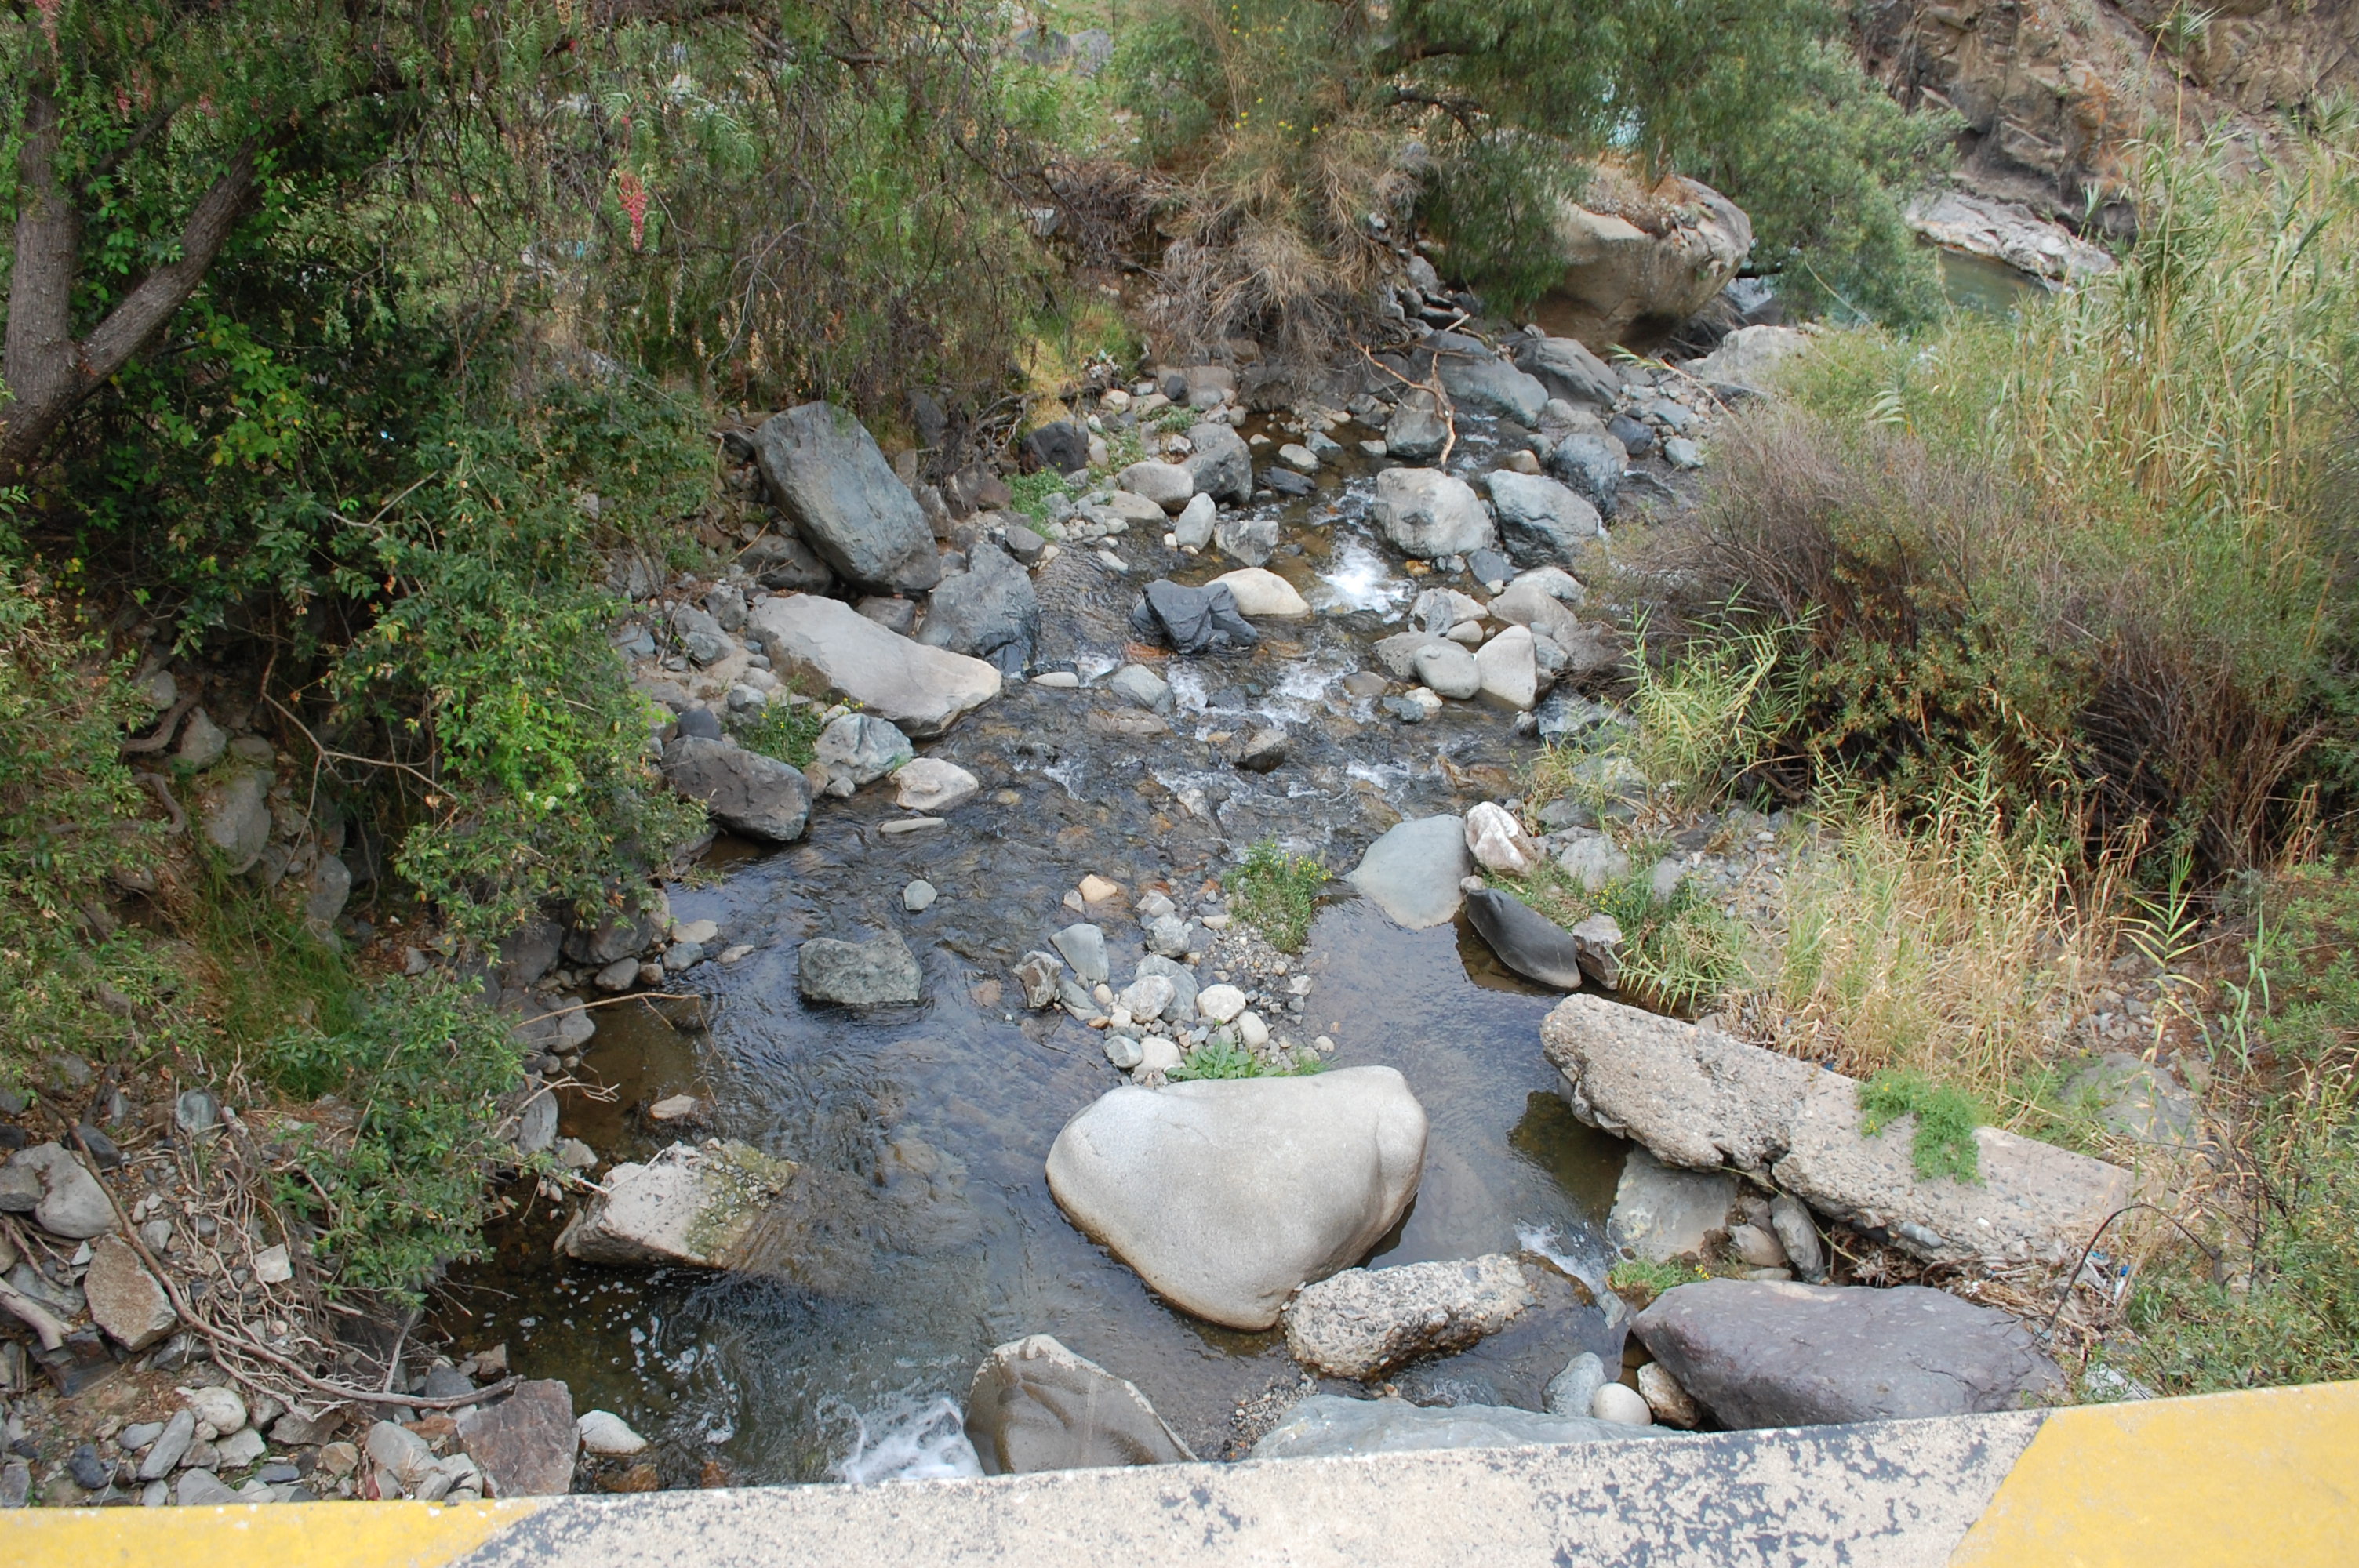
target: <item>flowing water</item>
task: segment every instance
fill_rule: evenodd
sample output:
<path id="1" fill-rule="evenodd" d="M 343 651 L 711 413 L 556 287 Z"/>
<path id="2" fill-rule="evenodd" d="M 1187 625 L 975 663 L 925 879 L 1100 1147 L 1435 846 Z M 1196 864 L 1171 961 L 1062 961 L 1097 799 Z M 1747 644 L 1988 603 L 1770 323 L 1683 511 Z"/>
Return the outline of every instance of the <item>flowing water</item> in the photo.
<path id="1" fill-rule="evenodd" d="M 669 898 L 678 919 L 711 918 L 753 956 L 682 977 L 702 1000 L 606 1007 L 580 1073 L 613 1098 L 568 1097 L 561 1128 L 613 1161 L 646 1157 L 675 1135 L 645 1128 L 644 1107 L 678 1091 L 707 1095 L 717 1108 L 710 1130 L 795 1160 L 802 1169 L 763 1227 L 753 1267 L 723 1276 L 604 1269 L 551 1259 L 557 1220 L 542 1204 L 501 1225 L 494 1259 L 456 1273 L 440 1324 L 463 1350 L 506 1342 L 516 1370 L 570 1383 L 577 1409 L 612 1409 L 653 1440 L 666 1485 L 956 1473 L 955 1413 L 979 1357 L 995 1343 L 1045 1332 L 1135 1383 L 1201 1456 L 1233 1449 L 1237 1408 L 1301 1379 L 1279 1336 L 1222 1330 L 1164 1306 L 1129 1269 L 1076 1232 L 1048 1194 L 1043 1161 L 1065 1121 L 1120 1081 L 1092 1030 L 1023 1008 L 1009 966 L 1075 917 L 1060 902 L 1085 872 L 1193 903 L 1251 843 L 1270 836 L 1342 871 L 1391 822 L 1510 795 L 1533 746 L 1499 714 L 1462 705 L 1422 726 L 1401 727 L 1343 688 L 1419 589 L 1364 523 L 1370 476 L 1353 471 L 1308 502 L 1284 503 L 1280 570 L 1321 612 L 1304 625 L 1270 624 L 1251 655 L 1169 663 L 1177 708 L 1163 733 L 1107 695 L 1018 684 L 926 750 L 973 770 L 985 787 L 943 830 L 892 838 L 887 786 L 817 807 L 807 840 L 767 854 L 727 844 Z M 1304 1013 L 1280 1032 L 1332 1037 L 1335 1065 L 1385 1063 L 1402 1071 L 1431 1119 L 1424 1178 L 1413 1209 L 1372 1260 L 1378 1266 L 1533 1248 L 1594 1279 L 1622 1146 L 1574 1121 L 1538 1046 L 1538 1024 L 1556 998 L 1503 971 L 1464 924 L 1408 933 L 1336 886 L 1294 968 L 1313 978 Z M 1401 1374 L 1402 1391 L 1432 1402 L 1538 1403 L 1541 1388 L 1578 1348 L 1614 1353 L 1621 1332 L 1568 1286 L 1559 1301 L 1474 1350 Z M 927 973 L 923 1004 L 859 1014 L 803 1005 L 794 984 L 796 946 L 810 935 L 862 936 L 901 930 Z M 1039 576 L 1047 614 L 1041 657 L 1094 674 L 1125 659 L 1123 622 L 1147 571 L 1122 576 L 1076 545 Z M 1267 776 L 1232 770 L 1219 750 L 1228 734 L 1273 719 L 1289 728 L 1292 756 Z M 1103 917 L 1119 984 L 1143 953 L 1135 920 Z M 922 876 L 941 896 L 921 914 L 904 912 L 902 888 Z M 1171 563 L 1156 541 L 1116 538 L 1129 562 Z M 1171 574 L 1201 581 L 1234 563 L 1205 560 Z M 1480 469 L 1487 436 L 1470 428 L 1464 465 Z"/>

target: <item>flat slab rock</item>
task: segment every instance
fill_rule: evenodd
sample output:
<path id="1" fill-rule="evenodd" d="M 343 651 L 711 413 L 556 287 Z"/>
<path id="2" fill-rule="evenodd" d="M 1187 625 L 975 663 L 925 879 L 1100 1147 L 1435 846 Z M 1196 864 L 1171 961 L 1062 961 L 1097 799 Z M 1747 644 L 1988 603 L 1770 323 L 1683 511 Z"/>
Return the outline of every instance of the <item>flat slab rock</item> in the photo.
<path id="1" fill-rule="evenodd" d="M 995 1347 L 978 1368 L 971 1388 L 964 1430 L 986 1475 L 1188 1462 L 1195 1457 L 1134 1385 L 1073 1352 L 1050 1335 L 1036 1335 Z"/>
<path id="2" fill-rule="evenodd" d="M 1660 1364 L 1724 1426 L 1740 1429 L 1984 1413 L 2019 1409 L 2063 1393 L 2065 1380 L 2023 1325 L 2009 1314 L 1919 1285 L 1880 1289 L 1715 1279 L 1675 1287 L 1636 1317 L 1632 1328 Z"/>
<path id="3" fill-rule="evenodd" d="M 805 670 L 825 683 L 829 690 L 919 740 L 941 734 L 962 716 L 1000 695 L 1001 672 L 986 661 L 922 644 L 896 633 L 838 600 L 797 594 L 762 600 L 748 612 L 747 630 L 781 671 Z"/>
<path id="4" fill-rule="evenodd" d="M 1857 1081 L 1739 1041 L 1716 1031 L 1578 993 L 1550 1011 L 1540 1031 L 1547 1058 L 1563 1073 L 1572 1110 L 1584 1122 L 1644 1144 L 1665 1163 L 1705 1170 L 1731 1166 L 1762 1173 L 1821 1215 L 1879 1233 L 1920 1257 L 1945 1261 L 1993 1256 L 2067 1263 L 2107 1217 L 2137 1196 L 2132 1173 L 2109 1163 L 1988 1127 L 1976 1130 L 1981 1182 L 1919 1178 L 1912 1159 L 1913 1121 L 1904 1118 L 1873 1138 L 1862 1131 Z"/>
<path id="5" fill-rule="evenodd" d="M 1294 1290 L 1358 1263 L 1407 1210 L 1422 1173 L 1427 1116 L 1397 1070 L 1371 1065 L 1300 1077 L 1191 1081 L 1156 1090 L 1129 1086 L 1110 1091 L 1073 1118 L 1060 1133 L 1046 1162 L 1050 1190 L 1077 1227 L 1110 1249 L 1174 1305 L 1212 1322 L 1251 1331 L 1271 1327 Z"/>
<path id="6" fill-rule="evenodd" d="M 1488 1406 L 1419 1407 L 1398 1399 L 1362 1400 L 1322 1394 L 1305 1399 L 1252 1448 L 1253 1458 L 1312 1458 L 1444 1449 L 1506 1447 L 1645 1440 L 1668 1434 L 1660 1429 L 1574 1415 L 1549 1415 L 1512 1407 Z"/>
<path id="7" fill-rule="evenodd" d="M 1289 1352 L 1305 1366 L 1331 1376 L 1365 1379 L 1422 1357 L 1460 1351 L 1508 1325 L 1538 1299 L 1516 1258 L 1493 1254 L 1469 1260 L 1425 1262 L 1379 1270 L 1351 1269 L 1305 1287 L 1287 1306 L 1284 1318 Z"/>
<path id="8" fill-rule="evenodd" d="M 644 1164 L 615 1165 L 603 1180 L 608 1195 L 594 1199 L 568 1224 L 556 1244 L 560 1254 L 586 1261 L 624 1266 L 680 1265 L 713 1269 L 733 1267 L 762 1211 L 783 1191 L 798 1166 L 740 1143 L 714 1141 L 703 1145 L 675 1143 Z"/>
<path id="9" fill-rule="evenodd" d="M 571 1492 L 579 1438 L 568 1385 L 553 1379 L 524 1381 L 506 1398 L 461 1419 L 458 1434 L 467 1452 L 493 1483 L 497 1497 L 560 1496 Z"/>

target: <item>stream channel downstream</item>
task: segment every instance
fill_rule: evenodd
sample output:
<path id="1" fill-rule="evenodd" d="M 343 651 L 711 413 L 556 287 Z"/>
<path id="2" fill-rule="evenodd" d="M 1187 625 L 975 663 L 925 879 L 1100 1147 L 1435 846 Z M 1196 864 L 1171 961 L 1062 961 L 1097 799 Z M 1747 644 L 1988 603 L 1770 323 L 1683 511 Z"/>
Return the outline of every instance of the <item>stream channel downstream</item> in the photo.
<path id="1" fill-rule="evenodd" d="M 723 1275 L 606 1269 L 551 1258 L 559 1219 L 540 1199 L 494 1228 L 495 1255 L 452 1273 L 436 1323 L 462 1352 L 505 1342 L 516 1372 L 567 1381 L 577 1409 L 607 1408 L 648 1437 L 663 1485 L 757 1484 L 924 1473 L 929 1437 L 951 1429 L 977 1361 L 995 1344 L 1044 1332 L 1136 1384 L 1200 1457 L 1239 1453 L 1240 1408 L 1302 1381 L 1279 1334 L 1230 1332 L 1175 1311 L 1067 1221 L 1048 1191 L 1043 1161 L 1067 1119 L 1123 1081 L 1094 1033 L 1056 1011 L 1027 1013 L 1010 966 L 1077 916 L 1061 901 L 1088 872 L 1122 885 L 1116 905 L 1094 907 L 1121 986 L 1144 951 L 1128 902 L 1158 886 L 1192 914 L 1251 845 L 1267 837 L 1342 873 L 1392 823 L 1516 795 L 1538 741 L 1503 712 L 1461 702 L 1422 725 L 1406 726 L 1344 687 L 1424 586 L 1475 587 L 1462 575 L 1413 578 L 1367 523 L 1375 464 L 1332 458 L 1316 495 L 1248 508 L 1281 519 L 1279 553 L 1268 562 L 1313 604 L 1310 622 L 1264 622 L 1258 649 L 1225 658 L 1158 660 L 1176 697 L 1167 731 L 1096 683 L 1127 659 L 1125 617 L 1150 577 L 1200 583 L 1236 565 L 1212 550 L 1191 559 L 1136 530 L 1113 539 L 1126 572 L 1072 544 L 1038 575 L 1044 624 L 1034 672 L 1065 665 L 1083 677 L 1077 691 L 1018 682 L 921 752 L 967 767 L 984 787 L 939 830 L 888 837 L 890 785 L 816 805 L 805 840 L 766 852 L 725 838 L 669 900 L 676 919 L 710 918 L 750 957 L 694 967 L 672 987 L 702 1001 L 604 1006 L 578 1076 L 615 1091 L 611 1101 L 569 1094 L 560 1127 L 609 1162 L 645 1158 L 681 1134 L 647 1126 L 643 1108 L 667 1094 L 698 1093 L 714 1108 L 696 1135 L 741 1139 L 802 1167 L 765 1225 L 752 1266 Z M 1280 1036 L 1332 1038 L 1331 1067 L 1385 1063 L 1401 1071 L 1431 1120 L 1422 1184 L 1411 1212 L 1369 1261 L 1377 1267 L 1543 1246 L 1593 1279 L 1610 1256 L 1603 1233 L 1625 1146 L 1576 1122 L 1539 1048 L 1538 1023 L 1557 997 L 1504 971 L 1465 922 L 1408 933 L 1334 881 L 1293 972 L 1313 981 L 1300 1015 L 1275 1020 Z M 1395 1384 L 1418 1402 L 1538 1406 L 1545 1383 L 1581 1348 L 1615 1356 L 1622 1334 L 1570 1289 L 1559 1311 L 1537 1312 L 1469 1352 L 1405 1370 Z M 864 937 L 899 928 L 926 971 L 925 1001 L 861 1013 L 805 1005 L 795 987 L 796 947 L 809 936 Z M 1272 720 L 1289 731 L 1290 758 L 1266 775 L 1233 769 L 1223 741 Z M 1495 466 L 1494 433 L 1469 417 L 1451 468 L 1470 480 Z M 940 894 L 922 914 L 904 911 L 902 889 L 921 876 Z"/>

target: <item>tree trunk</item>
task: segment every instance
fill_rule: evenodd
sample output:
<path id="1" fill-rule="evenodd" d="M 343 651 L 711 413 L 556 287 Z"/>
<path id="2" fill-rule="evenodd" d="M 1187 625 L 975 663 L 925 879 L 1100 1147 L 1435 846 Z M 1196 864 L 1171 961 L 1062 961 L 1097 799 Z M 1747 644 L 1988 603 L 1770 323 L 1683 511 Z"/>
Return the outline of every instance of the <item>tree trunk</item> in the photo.
<path id="1" fill-rule="evenodd" d="M 63 124 L 50 83 L 37 81 L 27 93 L 18 166 L 19 201 L 5 347 L 7 401 L 0 406 L 0 480 L 18 479 L 31 467 L 64 418 L 155 337 L 193 293 L 257 191 L 257 139 L 245 142 L 191 212 L 181 232 L 179 258 L 152 271 L 79 343 L 71 337 L 71 297 L 78 271 L 82 218 L 57 175 Z"/>

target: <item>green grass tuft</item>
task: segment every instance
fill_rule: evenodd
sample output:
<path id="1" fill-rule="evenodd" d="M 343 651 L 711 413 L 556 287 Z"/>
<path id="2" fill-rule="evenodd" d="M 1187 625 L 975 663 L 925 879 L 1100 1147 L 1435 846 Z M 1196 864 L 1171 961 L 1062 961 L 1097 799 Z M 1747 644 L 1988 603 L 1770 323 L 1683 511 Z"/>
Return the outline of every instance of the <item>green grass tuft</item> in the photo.
<path id="1" fill-rule="evenodd" d="M 771 703 L 749 713 L 731 717 L 727 727 L 742 747 L 799 767 L 808 767 L 815 759 L 816 741 L 824 727 L 823 708 L 813 704 Z"/>
<path id="2" fill-rule="evenodd" d="M 1180 1065 L 1167 1075 L 1173 1081 L 1255 1078 L 1258 1077 L 1311 1076 L 1321 1071 L 1323 1065 L 1315 1056 L 1293 1060 L 1261 1058 L 1240 1044 L 1216 1037 L 1187 1052 Z"/>
<path id="3" fill-rule="evenodd" d="M 1316 910 L 1317 895 L 1329 878 L 1325 866 L 1315 860 L 1284 854 L 1273 838 L 1253 846 L 1244 864 L 1226 881 L 1235 912 L 1275 946 L 1286 952 L 1299 952 L 1306 942 Z"/>
<path id="4" fill-rule="evenodd" d="M 1919 1179 L 1951 1178 L 1970 1184 L 1980 1180 L 1975 1129 L 1987 1119 L 1979 1103 L 1957 1087 L 1936 1083 L 1922 1074 L 1895 1071 L 1881 1074 L 1859 1085 L 1858 1098 L 1864 1132 L 1874 1137 L 1902 1118 L 1915 1118 L 1911 1157 Z"/>

